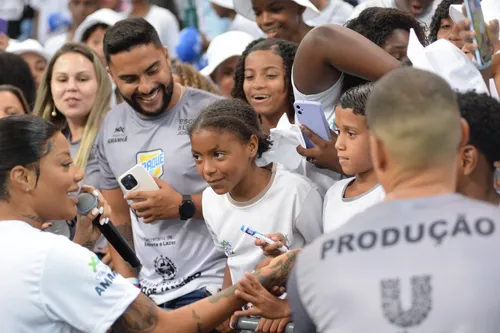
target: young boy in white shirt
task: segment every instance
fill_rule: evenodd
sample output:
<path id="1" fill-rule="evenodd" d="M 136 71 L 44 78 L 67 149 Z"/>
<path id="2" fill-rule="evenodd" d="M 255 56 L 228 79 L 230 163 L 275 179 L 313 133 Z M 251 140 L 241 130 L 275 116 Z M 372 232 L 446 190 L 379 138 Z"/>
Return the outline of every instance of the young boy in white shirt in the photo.
<path id="1" fill-rule="evenodd" d="M 323 213 L 323 226 L 324 232 L 330 232 L 345 224 L 351 217 L 361 212 L 382 200 L 385 194 L 382 188 L 378 183 L 371 160 L 369 144 L 369 130 L 365 115 L 365 108 L 368 97 L 372 91 L 373 85 L 369 83 L 348 90 L 343 94 L 336 105 L 335 114 L 335 124 L 338 137 L 335 146 L 337 150 L 340 165 L 344 174 L 354 176 L 339 181 L 330 188 L 324 198 Z"/>

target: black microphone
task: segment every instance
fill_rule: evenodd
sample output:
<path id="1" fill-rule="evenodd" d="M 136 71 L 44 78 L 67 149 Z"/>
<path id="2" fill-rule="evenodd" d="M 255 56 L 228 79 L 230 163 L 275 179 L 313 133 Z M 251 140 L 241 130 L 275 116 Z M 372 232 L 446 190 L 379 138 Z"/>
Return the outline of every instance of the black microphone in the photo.
<path id="1" fill-rule="evenodd" d="M 111 221 L 102 225 L 99 222 L 101 215 L 99 213 L 92 223 L 98 228 L 103 235 L 116 250 L 124 260 L 128 262 L 133 268 L 139 268 L 141 264 L 134 251 L 128 243 L 111 222 Z M 78 195 L 78 203 L 76 206 L 77 212 L 82 215 L 86 215 L 95 208 L 97 208 L 98 202 L 97 198 L 93 195 L 85 192 Z"/>

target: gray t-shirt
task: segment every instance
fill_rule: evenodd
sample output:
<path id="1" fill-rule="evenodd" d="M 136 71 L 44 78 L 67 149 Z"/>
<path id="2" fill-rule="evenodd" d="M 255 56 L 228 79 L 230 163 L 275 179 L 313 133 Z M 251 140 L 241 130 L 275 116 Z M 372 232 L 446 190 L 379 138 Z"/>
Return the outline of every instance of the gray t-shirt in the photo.
<path id="1" fill-rule="evenodd" d="M 81 183 L 85 185 L 90 185 L 96 188 L 100 188 L 99 183 L 100 182 L 99 163 L 97 152 L 97 146 L 98 145 L 94 144 L 90 153 L 88 159 L 86 167 L 84 171 L 84 179 Z M 70 152 L 73 159 L 75 158 L 78 151 L 80 147 L 81 140 L 74 142 L 72 142 L 69 136 L 67 136 L 70 147 Z"/>
<path id="2" fill-rule="evenodd" d="M 106 116 L 99 135 L 98 146 L 102 189 L 113 189 L 119 187 L 118 177 L 135 165 L 141 163 L 153 176 L 161 178 L 181 194 L 192 194 L 201 193 L 208 185 L 198 174 L 192 154 L 190 141 L 187 130 L 204 108 L 221 98 L 215 95 L 196 89 L 188 88 L 182 98 L 174 108 L 156 117 L 144 118 L 137 113 L 125 102 L 114 107 Z M 203 287 L 213 285 L 221 286 L 225 264 L 224 254 L 216 250 L 209 232 L 203 220 L 193 219 L 186 221 L 178 220 L 161 220 L 151 224 L 142 223 L 131 213 L 135 250 L 143 265 L 139 278 L 141 283 L 142 291 L 159 304 L 172 300 Z"/>
<path id="3" fill-rule="evenodd" d="M 359 333 L 373 332 L 395 333 L 400 332 L 495 333 L 500 332 L 500 265 L 497 260 L 500 249 L 500 232 L 496 231 L 500 218 L 500 208 L 456 194 L 431 197 L 384 202 L 370 208 L 351 219 L 348 223 L 338 229 L 319 238 L 300 254 L 287 290 L 293 314 L 296 333 L 326 332 Z"/>

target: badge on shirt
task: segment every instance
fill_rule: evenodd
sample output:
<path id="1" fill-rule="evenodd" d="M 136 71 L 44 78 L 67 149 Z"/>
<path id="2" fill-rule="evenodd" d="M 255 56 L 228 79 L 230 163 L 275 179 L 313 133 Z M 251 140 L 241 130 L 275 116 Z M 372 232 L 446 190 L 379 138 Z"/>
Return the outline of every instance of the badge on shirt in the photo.
<path id="1" fill-rule="evenodd" d="M 165 161 L 164 157 L 164 153 L 162 149 L 152 150 L 153 151 L 141 152 L 137 153 L 137 163 L 142 165 L 153 177 L 162 177 L 164 170 L 163 166 Z"/>

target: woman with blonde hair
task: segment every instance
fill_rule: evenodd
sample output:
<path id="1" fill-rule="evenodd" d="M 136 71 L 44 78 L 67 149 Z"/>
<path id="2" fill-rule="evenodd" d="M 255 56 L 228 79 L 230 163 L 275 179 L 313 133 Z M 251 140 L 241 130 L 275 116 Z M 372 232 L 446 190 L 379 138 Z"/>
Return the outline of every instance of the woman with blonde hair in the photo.
<path id="1" fill-rule="evenodd" d="M 67 43 L 55 54 L 49 63 L 43 77 L 40 85 L 34 110 L 34 114 L 51 121 L 59 127 L 70 143 L 72 156 L 77 167 L 85 172 L 84 183 L 99 188 L 99 169 L 97 157 L 94 152 L 94 142 L 106 112 L 110 109 L 111 85 L 109 77 L 98 56 L 83 44 Z"/>
<path id="2" fill-rule="evenodd" d="M 99 165 L 97 157 L 97 150 L 94 143 L 105 115 L 110 108 L 111 88 L 111 82 L 107 73 L 100 60 L 98 55 L 82 44 L 67 43 L 54 55 L 49 63 L 40 83 L 34 110 L 34 114 L 52 122 L 64 133 L 70 145 L 71 154 L 75 165 L 84 172 L 83 184 L 99 188 Z M 65 223 L 55 222 L 49 231 L 70 237 L 73 232 L 72 223 L 68 223 L 69 229 Z M 105 243 L 99 241 L 97 247 L 106 247 Z"/>
<path id="3" fill-rule="evenodd" d="M 216 87 L 204 76 L 193 67 L 188 64 L 179 62 L 174 60 L 172 63 L 172 69 L 174 82 L 178 83 L 182 85 L 206 91 L 215 94 L 220 95 L 220 93 Z"/>

